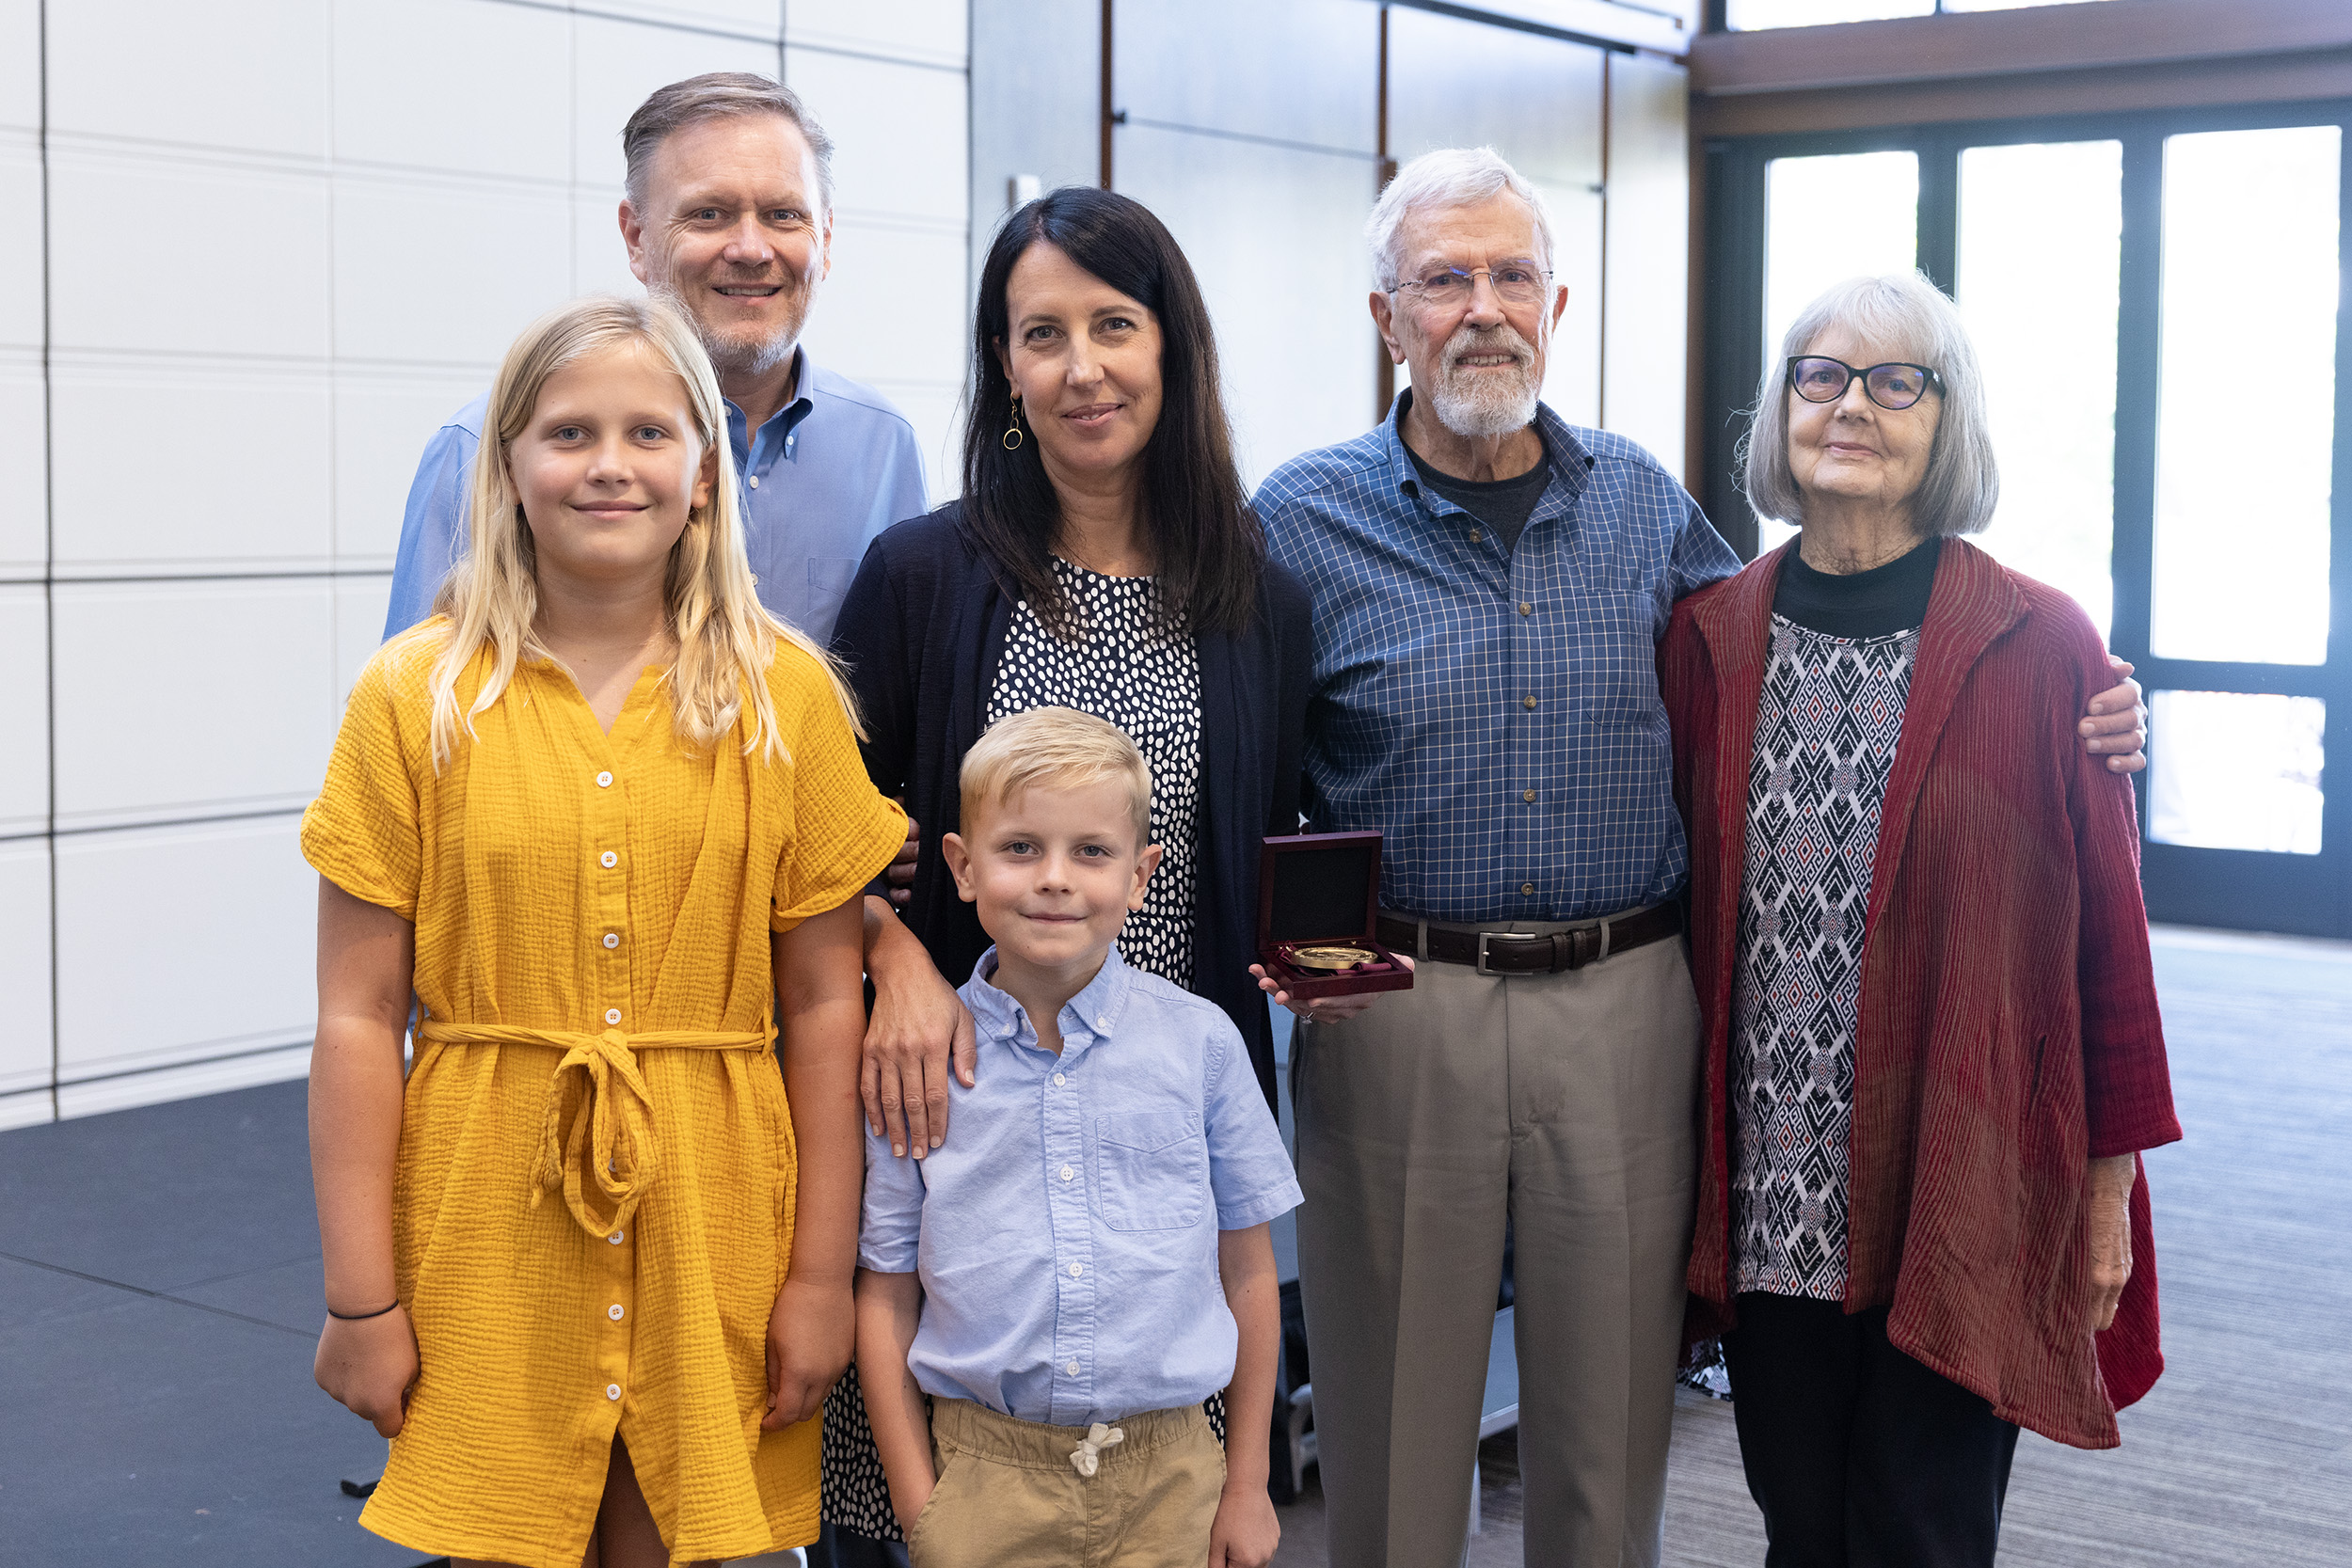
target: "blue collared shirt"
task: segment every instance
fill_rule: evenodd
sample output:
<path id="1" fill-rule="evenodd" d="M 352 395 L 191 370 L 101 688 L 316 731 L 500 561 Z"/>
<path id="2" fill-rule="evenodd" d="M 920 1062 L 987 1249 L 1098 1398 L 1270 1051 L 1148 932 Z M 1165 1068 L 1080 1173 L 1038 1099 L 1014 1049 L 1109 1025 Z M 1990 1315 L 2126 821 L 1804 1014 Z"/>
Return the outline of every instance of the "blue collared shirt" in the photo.
<path id="1" fill-rule="evenodd" d="M 823 644 L 830 641 L 837 610 L 866 547 L 886 527 L 928 511 L 919 448 L 908 420 L 873 389 L 815 366 L 803 348 L 795 398 L 747 438 L 745 413 L 728 401 L 729 436 L 745 521 L 747 547 L 761 600 L 771 610 Z M 443 578 L 463 549 L 468 486 L 487 408 L 487 392 L 457 413 L 429 442 L 409 492 L 385 630 L 387 640 L 427 617 Z"/>
<path id="2" fill-rule="evenodd" d="M 892 1155 L 887 1140 L 868 1135 L 860 1262 L 868 1271 L 920 1274 L 925 1298 L 908 1366 L 928 1394 L 970 1400 L 1028 1422 L 1075 1426 L 1199 1403 L 1232 1381 L 1239 1335 L 1219 1282 L 1218 1231 L 1251 1228 L 1296 1207 L 1302 1195 L 1236 1028 L 1216 1006 L 1126 964 L 1113 947 L 1098 975 L 1060 1011 L 1061 1055 L 1044 1051 L 1021 1006 L 991 983 L 996 950 L 990 948 L 960 992 L 977 1024 L 977 1085 L 949 1084 L 952 1136 L 920 1162 Z"/>
<path id="3" fill-rule="evenodd" d="M 1255 497 L 1275 557 L 1305 579 L 1313 596 L 1313 662 L 1308 720 L 1306 810 L 1315 831 L 1382 831 L 1382 900 L 1389 908 L 1450 921 L 1568 920 L 1599 916 L 1676 896 L 1685 882 L 1688 854 L 1671 790 L 1671 746 L 1653 658 L 1676 598 L 1738 571 L 1738 559 L 1678 483 L 1641 447 L 1606 432 L 1571 428 L 1542 404 L 1535 420 L 1553 475 L 1511 552 L 1467 512 L 1420 483 L 1399 432 L 1402 396 L 1381 427 L 1355 440 L 1304 454 L 1273 472 Z"/>

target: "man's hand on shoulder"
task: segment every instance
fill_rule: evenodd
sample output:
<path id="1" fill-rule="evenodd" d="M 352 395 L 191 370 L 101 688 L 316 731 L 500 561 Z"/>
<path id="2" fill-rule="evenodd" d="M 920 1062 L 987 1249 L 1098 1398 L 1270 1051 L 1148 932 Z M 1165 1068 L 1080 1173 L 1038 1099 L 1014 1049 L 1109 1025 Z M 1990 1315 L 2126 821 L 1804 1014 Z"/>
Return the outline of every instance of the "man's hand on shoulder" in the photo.
<path id="1" fill-rule="evenodd" d="M 2121 683 L 2092 697 L 2077 728 L 2086 753 L 2106 757 L 2106 767 L 2110 772 L 2129 774 L 2146 768 L 2147 711 L 2139 684 L 2131 677 L 2135 666 L 2110 654 L 2107 662 Z"/>

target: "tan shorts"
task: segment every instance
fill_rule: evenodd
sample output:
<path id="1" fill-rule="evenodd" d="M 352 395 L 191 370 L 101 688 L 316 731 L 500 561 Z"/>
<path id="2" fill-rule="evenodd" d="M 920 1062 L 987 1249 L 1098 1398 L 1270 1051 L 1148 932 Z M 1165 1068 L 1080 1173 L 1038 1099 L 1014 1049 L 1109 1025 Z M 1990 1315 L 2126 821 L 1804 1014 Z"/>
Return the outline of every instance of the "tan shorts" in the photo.
<path id="1" fill-rule="evenodd" d="M 932 1447 L 939 1481 L 906 1541 L 913 1568 L 1198 1568 L 1204 1561 L 1225 1476 L 1225 1458 L 1200 1406 L 1145 1413 L 1114 1423 L 1123 1439 L 1099 1450 L 1094 1475 L 1083 1476 L 1071 1459 L 1089 1429 L 1025 1423 L 966 1401 L 935 1399 L 931 1410 Z"/>

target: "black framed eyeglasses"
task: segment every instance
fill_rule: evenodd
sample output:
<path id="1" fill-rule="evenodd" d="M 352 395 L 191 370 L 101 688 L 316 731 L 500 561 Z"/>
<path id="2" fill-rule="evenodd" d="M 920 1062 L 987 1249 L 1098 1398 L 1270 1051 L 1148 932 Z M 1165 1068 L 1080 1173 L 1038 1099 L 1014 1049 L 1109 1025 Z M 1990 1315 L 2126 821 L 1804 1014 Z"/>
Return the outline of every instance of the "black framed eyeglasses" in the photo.
<path id="1" fill-rule="evenodd" d="M 1486 276 L 1496 296 L 1506 304 L 1520 305 L 1541 302 L 1552 274 L 1531 260 L 1500 261 L 1487 268 L 1444 267 L 1416 278 L 1401 279 L 1389 285 L 1388 293 L 1406 293 L 1429 308 L 1443 309 L 1465 305 L 1472 296 L 1477 277 Z"/>
<path id="2" fill-rule="evenodd" d="M 1853 379 L 1861 376 L 1869 401 L 1889 411 L 1901 411 L 1914 405 L 1931 389 L 1941 389 L 1941 378 L 1931 367 L 1901 362 L 1886 362 L 1860 369 L 1830 356 L 1791 356 L 1787 362 L 1788 384 L 1799 396 L 1812 403 L 1830 403 L 1842 399 Z"/>

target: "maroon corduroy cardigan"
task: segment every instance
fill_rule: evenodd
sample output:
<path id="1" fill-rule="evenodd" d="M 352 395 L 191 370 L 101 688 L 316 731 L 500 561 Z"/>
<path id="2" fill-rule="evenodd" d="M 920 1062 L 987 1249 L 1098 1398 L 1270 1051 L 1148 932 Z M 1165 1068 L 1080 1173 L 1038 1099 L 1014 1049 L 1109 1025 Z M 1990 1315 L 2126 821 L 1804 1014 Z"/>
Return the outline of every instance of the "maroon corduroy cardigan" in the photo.
<path id="1" fill-rule="evenodd" d="M 2162 1372 L 2154 1264 L 2144 1172 L 2131 1194 L 2134 1269 L 2110 1331 L 2089 1332 L 2086 1161 L 2169 1144 L 2178 1136 L 2137 877 L 2137 829 L 2130 784 L 2083 752 L 2074 731 L 2090 696 L 2112 684 L 2099 637 L 2073 601 L 1954 538 L 1943 545 L 1882 817 L 1866 920 L 1851 1140 L 1848 1311 L 1890 1305 L 1888 1334 L 1896 1347 L 1990 1401 L 1998 1416 L 2076 1448 L 2118 1445 L 2115 1411 L 2139 1399 Z M 1793 543 L 1677 606 L 1657 661 L 1674 736 L 1676 787 L 1692 847 L 1692 962 L 1706 1029 L 1704 1165 L 1689 1285 L 1722 1327 L 1732 1315 L 1727 1073 L 1751 758 L 1779 568 Z"/>

